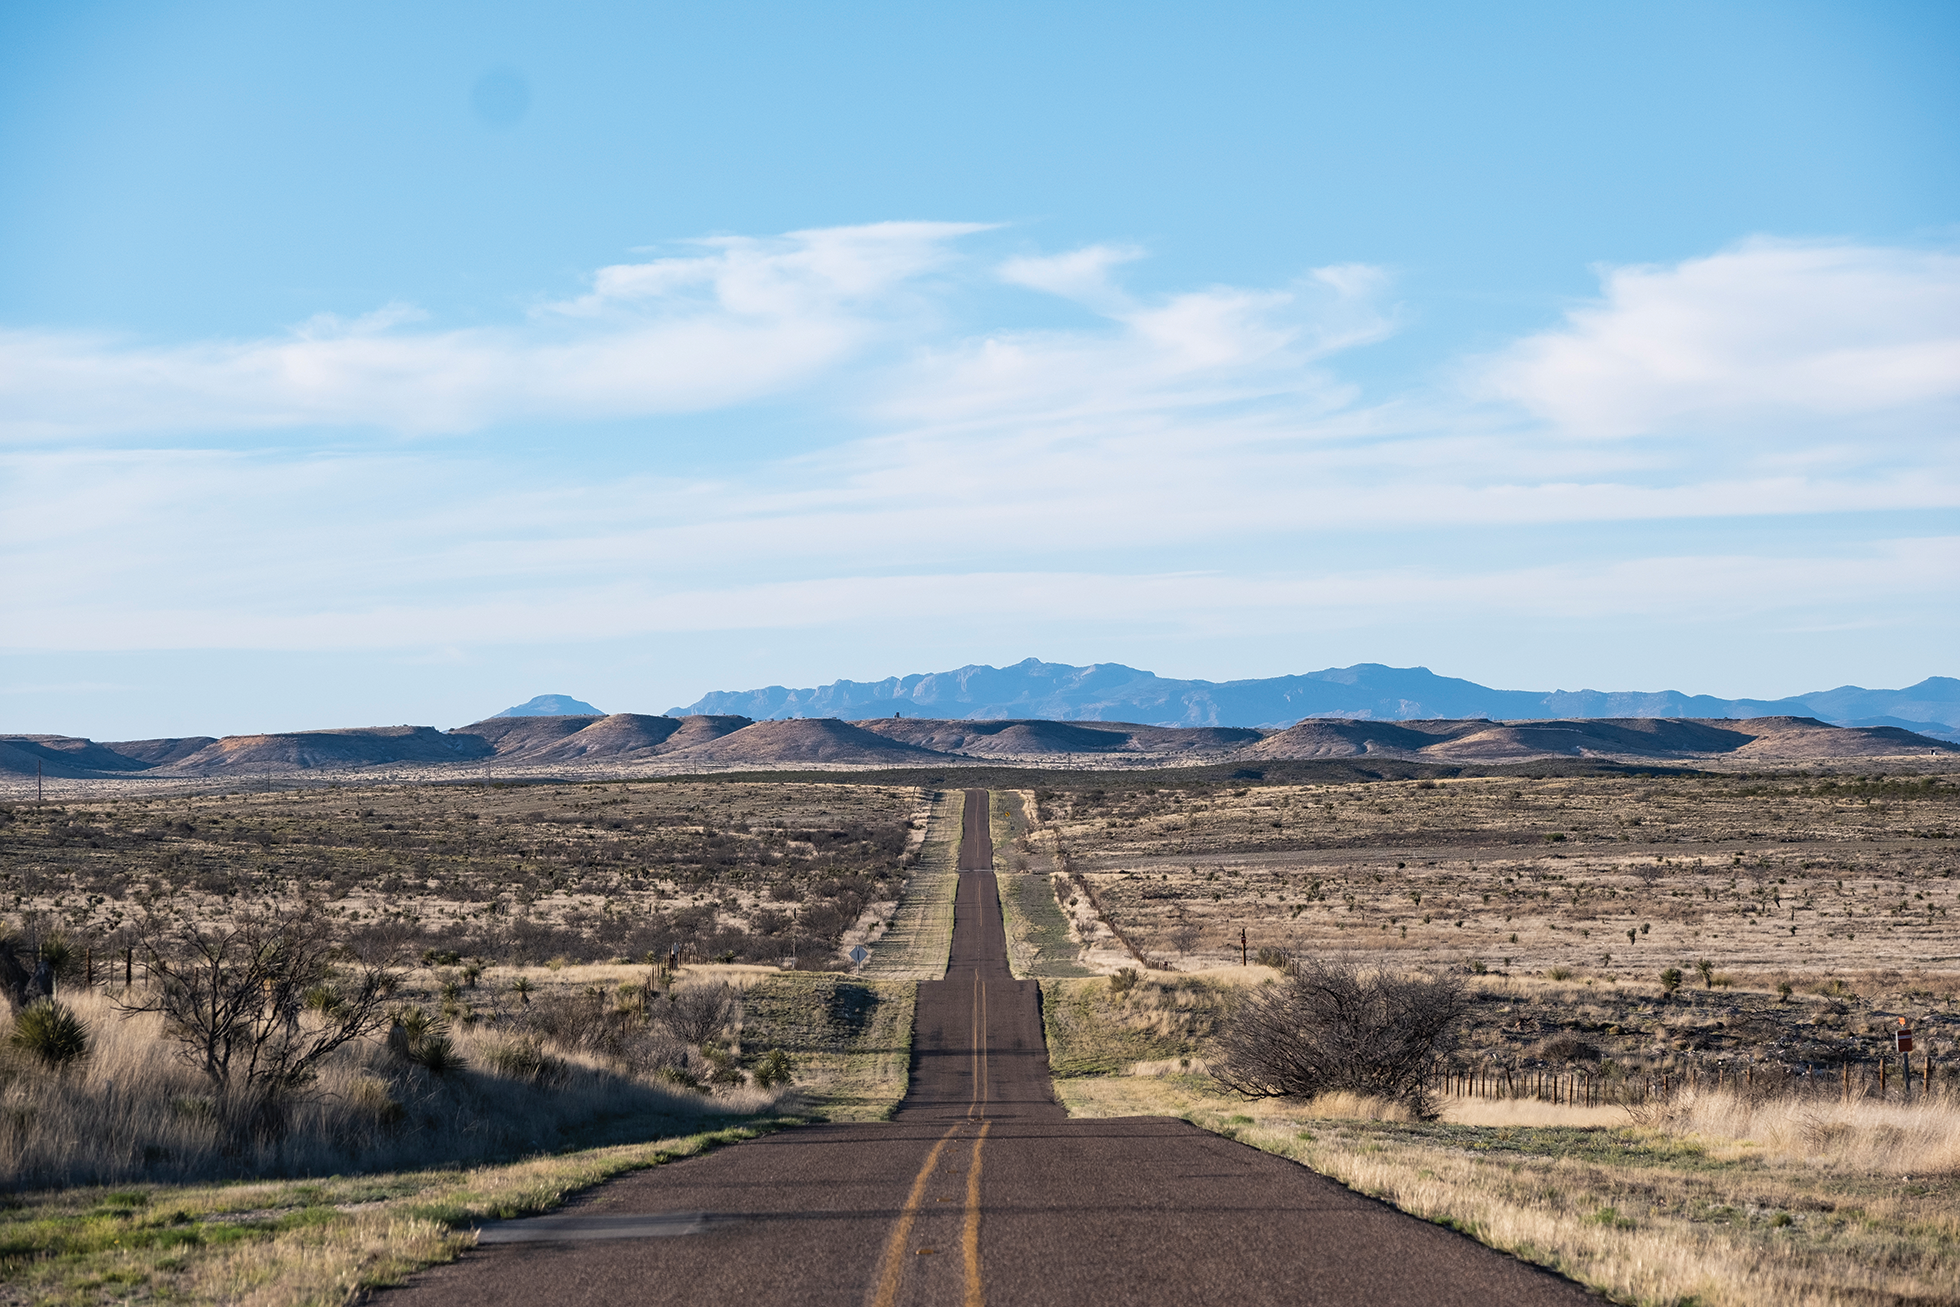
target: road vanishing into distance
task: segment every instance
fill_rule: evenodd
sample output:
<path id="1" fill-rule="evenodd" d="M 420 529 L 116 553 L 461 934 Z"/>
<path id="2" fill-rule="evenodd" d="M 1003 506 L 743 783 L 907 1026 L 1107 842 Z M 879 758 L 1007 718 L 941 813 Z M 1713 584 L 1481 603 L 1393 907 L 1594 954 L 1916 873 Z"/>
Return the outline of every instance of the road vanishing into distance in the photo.
<path id="1" fill-rule="evenodd" d="M 1079 1307 L 1310 1304 L 1379 1307 L 1562 1307 L 1600 1302 L 1577 1285 L 1357 1194 L 1294 1163 L 1168 1118 L 1069 1120 L 1051 1091 L 1036 983 L 1011 977 L 992 864 L 987 791 L 967 792 L 955 930 L 945 980 L 919 983 L 910 1091 L 890 1122 L 806 1126 L 612 1180 L 562 1212 L 485 1228 L 479 1247 L 377 1298 L 388 1307 L 501 1307 L 506 1304 L 797 1304 L 884 1307 L 918 1304 Z"/>

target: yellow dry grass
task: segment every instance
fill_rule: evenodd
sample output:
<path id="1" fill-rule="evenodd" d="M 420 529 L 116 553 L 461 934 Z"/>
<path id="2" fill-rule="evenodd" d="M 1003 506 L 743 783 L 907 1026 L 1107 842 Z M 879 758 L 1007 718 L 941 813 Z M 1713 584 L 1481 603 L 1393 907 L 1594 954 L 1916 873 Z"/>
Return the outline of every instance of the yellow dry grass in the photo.
<path id="1" fill-rule="evenodd" d="M 334 1174 L 477 1161 L 682 1130 L 705 1116 L 748 1117 L 778 1111 L 783 1093 L 735 1086 L 710 1096 L 673 1087 L 611 1059 L 554 1047 L 560 1073 L 546 1081 L 499 1071 L 497 1051 L 521 1036 L 514 1032 L 459 1027 L 451 1033 L 464 1067 L 439 1076 L 396 1058 L 377 1041 L 356 1041 L 323 1063 L 319 1079 L 288 1098 L 282 1128 L 272 1135 L 227 1124 L 209 1083 L 182 1060 L 154 1014 L 123 1015 L 101 992 L 84 992 L 66 1000 L 91 1028 L 91 1052 L 79 1065 L 55 1072 L 10 1053 L 0 1070 L 0 1185 L 8 1189 L 257 1175 Z"/>

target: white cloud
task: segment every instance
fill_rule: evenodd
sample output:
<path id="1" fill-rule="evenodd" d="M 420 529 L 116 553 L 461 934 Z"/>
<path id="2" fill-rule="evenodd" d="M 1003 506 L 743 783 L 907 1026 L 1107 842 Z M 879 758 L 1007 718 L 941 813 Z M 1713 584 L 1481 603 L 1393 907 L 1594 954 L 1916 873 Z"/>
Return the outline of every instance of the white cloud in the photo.
<path id="1" fill-rule="evenodd" d="M 1125 440 L 1131 421 L 1159 422 L 1251 403 L 1281 403 L 1299 415 L 1324 414 L 1351 401 L 1354 392 L 1324 369 L 1325 360 L 1343 350 L 1383 338 L 1392 329 L 1392 317 L 1379 302 L 1387 280 L 1379 271 L 1350 265 L 1317 270 L 1292 286 L 1273 290 L 1215 287 L 1142 301 L 1105 284 L 1102 277 L 1129 252 L 1092 247 L 1048 260 L 1022 257 L 1003 266 L 1002 277 L 1084 301 L 1106 320 L 1102 329 L 999 331 L 920 349 L 909 365 L 883 378 L 869 411 L 901 432 L 891 447 L 996 429 L 1024 456 L 1048 434 L 1065 445 Z"/>
<path id="2" fill-rule="evenodd" d="M 950 242 L 981 228 L 973 224 L 892 223 L 792 233 L 772 240 L 729 238 L 707 242 L 711 252 L 601 269 L 588 295 L 543 307 L 524 328 L 403 331 L 419 315 L 403 305 L 348 322 L 322 315 L 279 338 L 157 347 L 125 344 L 99 337 L 22 330 L 0 333 L 0 435 L 31 440 L 105 433 L 275 429 L 312 425 L 374 426 L 408 432 L 457 432 L 524 418 L 581 419 L 705 410 L 756 399 L 822 375 L 894 331 L 911 303 L 905 283 L 951 260 Z"/>
<path id="3" fill-rule="evenodd" d="M 1757 244 L 1677 267 L 1609 273 L 1605 299 L 1491 363 L 1489 387 L 1519 407 L 1417 391 L 1369 406 L 1341 376 L 1341 353 L 1393 329 L 1387 274 L 1365 266 L 1324 267 L 1280 288 L 1211 287 L 1158 296 L 1127 293 L 1111 277 L 1132 252 L 1101 247 L 1008 262 L 991 275 L 1088 303 L 1102 320 L 1074 330 L 954 332 L 941 325 L 941 285 L 959 273 L 956 224 L 894 224 L 709 242 L 689 253 L 599 271 L 585 296 L 540 306 L 526 323 L 499 331 L 432 331 L 399 305 L 353 321 L 317 318 L 278 342 L 151 351 L 33 340 L 44 355 L 0 354 L 0 396 L 20 429 L 61 427 L 56 447 L 0 457 L 9 644 L 41 648 L 395 648 L 584 640 L 676 630 L 796 629 L 835 621 L 953 619 L 989 608 L 1047 622 L 1153 620 L 1170 629 L 1268 631 L 1452 613 L 1657 614 L 1837 606 L 1850 615 L 1910 598 L 1950 605 L 1959 561 L 1951 540 L 1847 543 L 1800 558 L 1764 557 L 1739 519 L 1960 507 L 1949 429 L 1924 420 L 1954 389 L 1950 378 L 1904 364 L 1938 343 L 1957 291 L 1950 263 L 1908 252 Z M 712 474 L 689 480 L 636 472 L 442 445 L 416 454 L 324 451 L 292 431 L 256 451 L 92 449 L 75 431 L 342 421 L 444 431 L 525 414 L 561 418 L 733 405 L 813 377 L 833 381 L 862 437 L 763 461 L 732 442 Z M 1496 566 L 1479 530 L 1671 520 L 1730 535 L 1679 551 L 1651 525 L 1544 567 Z M 1762 379 L 1861 349 L 1893 359 L 1890 387 L 1816 382 L 1813 396 Z M 1372 536 L 1430 540 L 1434 566 L 1356 570 L 1344 546 Z M 1772 402 L 1804 415 L 1767 443 L 1744 433 Z M 1872 285 L 1885 313 L 1845 307 L 1838 337 L 1818 297 L 1850 298 Z M 1702 343 L 1672 373 L 1653 360 L 1673 332 Z M 1657 432 L 1640 441 L 1571 441 L 1569 432 Z M 1671 431 L 1690 417 L 1719 434 Z M 829 429 L 839 414 L 805 401 Z"/>
<path id="4" fill-rule="evenodd" d="M 903 283 L 946 264 L 950 241 L 988 229 L 986 224 L 927 222 L 889 222 L 849 227 L 796 231 L 777 238 L 720 237 L 689 242 L 714 253 L 607 267 L 595 274 L 590 294 L 546 306 L 547 311 L 575 315 L 593 315 L 611 310 L 670 312 L 689 303 L 738 317 L 762 319 L 824 318 L 849 305 L 880 312 L 891 293 Z"/>
<path id="5" fill-rule="evenodd" d="M 1135 246 L 1091 245 L 1057 255 L 1016 257 L 1003 262 L 997 271 L 1001 280 L 1083 303 L 1100 310 L 1117 310 L 1128 303 L 1128 295 L 1110 282 L 1109 274 L 1113 267 L 1142 258 L 1145 251 Z"/>
<path id="6" fill-rule="evenodd" d="M 1960 388 L 1960 256 L 1930 251 L 1757 239 L 1713 256 L 1666 266 L 1608 269 L 1600 302 L 1571 311 L 1561 328 L 1530 337 L 1490 363 L 1483 392 L 1512 401 L 1575 436 L 1613 437 L 1690 428 L 1734 438 L 1763 429 L 1914 413 L 1941 424 L 1935 438 L 1949 440 Z"/>

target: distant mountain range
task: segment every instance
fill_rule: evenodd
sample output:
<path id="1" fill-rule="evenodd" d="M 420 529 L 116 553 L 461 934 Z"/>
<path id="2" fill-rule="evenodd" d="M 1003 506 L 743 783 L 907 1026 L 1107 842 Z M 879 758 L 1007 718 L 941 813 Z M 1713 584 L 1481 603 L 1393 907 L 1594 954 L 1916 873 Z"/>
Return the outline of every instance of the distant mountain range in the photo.
<path id="1" fill-rule="evenodd" d="M 829 765 L 927 767 L 963 760 L 1052 766 L 1258 764 L 1244 774 L 1264 776 L 1264 764 L 1382 760 L 1455 766 L 1507 765 L 1538 759 L 1582 759 L 1614 765 L 1719 760 L 1780 765 L 1960 754 L 1960 745 L 1893 727 L 1836 727 L 1806 716 L 1722 720 L 1642 718 L 1491 721 L 1487 719 L 1371 721 L 1348 718 L 1308 718 L 1285 730 L 1046 720 L 874 718 L 852 723 L 833 718 L 751 720 L 739 715 L 580 715 L 494 717 L 446 732 L 422 725 L 104 743 L 64 736 L 0 736 L 0 774 L 63 779 L 198 778 L 352 774 L 382 768 L 433 777 L 462 771 L 481 779 L 486 769 L 611 771 L 650 763 L 663 772 Z"/>
<path id="2" fill-rule="evenodd" d="M 1372 721 L 1349 718 L 1308 718 L 1283 731 L 1033 719 L 817 718 L 753 720 L 739 715 L 619 715 L 497 716 L 446 732 L 420 725 L 106 743 L 66 736 L 0 736 L 0 774 L 65 779 L 261 778 L 356 774 L 386 767 L 393 778 L 469 775 L 480 780 L 493 763 L 502 773 L 616 774 L 650 765 L 662 773 L 791 768 L 813 764 L 918 768 L 972 762 L 1074 767 L 1252 764 L 1239 775 L 1264 776 L 1268 764 L 1398 763 L 1482 768 L 1549 759 L 1581 760 L 1610 767 L 1719 760 L 1772 766 L 1960 755 L 1960 745 L 1893 727 L 1838 727 L 1798 715 L 1719 720 L 1646 718 L 1490 721 L 1486 719 Z"/>
<path id="3" fill-rule="evenodd" d="M 605 714 L 570 696 L 547 695 L 449 732 L 413 725 L 108 742 L 54 735 L 0 735 L 0 776 L 70 779 L 264 777 L 402 768 L 429 775 L 497 768 L 584 770 L 651 765 L 663 772 L 819 764 L 929 768 L 961 759 L 1059 766 L 1309 763 L 1375 759 L 1443 766 L 1492 766 L 1549 758 L 1631 763 L 1717 760 L 1785 765 L 1960 754 L 1960 680 L 1935 676 L 1903 690 L 1838 689 L 1777 700 L 1721 699 L 1683 694 L 1497 690 L 1427 671 L 1370 664 L 1285 677 L 1219 683 L 1172 680 L 1121 665 L 1069 666 L 1029 660 L 1007 668 L 980 666 L 877 682 L 717 693 L 665 715 Z"/>
<path id="4" fill-rule="evenodd" d="M 691 705 L 669 709 L 669 715 L 737 715 L 759 720 L 822 716 L 853 720 L 902 715 L 948 720 L 1043 719 L 1065 721 L 1120 721 L 1172 727 L 1245 727 L 1277 729 L 1311 718 L 1393 721 L 1423 719 L 1753 718 L 1779 716 L 1813 717 L 1840 726 L 1894 727 L 1949 740 L 1960 740 L 1960 678 L 1932 677 L 1899 691 L 1848 686 L 1779 699 L 1728 699 L 1678 692 L 1501 690 L 1415 668 L 1365 664 L 1279 677 L 1221 682 L 1170 679 L 1119 664 L 1065 665 L 1029 659 L 1005 668 L 981 665 L 869 682 L 842 680 L 811 689 L 777 687 L 709 693 Z"/>

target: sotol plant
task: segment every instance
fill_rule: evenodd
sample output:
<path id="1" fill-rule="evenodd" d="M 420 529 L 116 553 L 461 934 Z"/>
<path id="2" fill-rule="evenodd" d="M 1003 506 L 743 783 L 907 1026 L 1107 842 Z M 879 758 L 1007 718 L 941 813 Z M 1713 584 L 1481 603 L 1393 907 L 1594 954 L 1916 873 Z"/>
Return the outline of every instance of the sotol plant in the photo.
<path id="1" fill-rule="evenodd" d="M 13 1047 L 23 1050 L 49 1067 L 59 1067 L 86 1057 L 90 1042 L 87 1024 L 65 1005 L 50 998 L 29 1005 L 18 1013 L 9 1041 Z"/>

